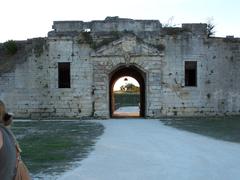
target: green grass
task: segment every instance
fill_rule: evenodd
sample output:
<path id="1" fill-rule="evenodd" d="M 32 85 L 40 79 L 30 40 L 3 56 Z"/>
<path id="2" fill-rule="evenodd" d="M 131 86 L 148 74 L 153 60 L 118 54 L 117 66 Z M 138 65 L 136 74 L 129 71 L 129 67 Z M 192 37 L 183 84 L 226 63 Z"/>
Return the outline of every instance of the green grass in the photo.
<path id="1" fill-rule="evenodd" d="M 86 157 L 93 148 L 96 140 L 103 132 L 103 126 L 97 123 L 82 121 L 32 121 L 28 122 L 14 122 L 12 129 L 16 136 L 18 140 L 23 151 L 22 154 L 22 158 L 28 167 L 33 177 L 41 178 L 41 176 L 48 174 L 58 174 L 63 172 L 67 170 L 73 166 L 74 162 L 78 161 Z"/>
<path id="2" fill-rule="evenodd" d="M 179 129 L 184 130 L 203 135 L 217 139 L 233 142 L 240 143 L 240 116 L 227 116 L 223 117 L 192 117 L 182 118 L 162 119 L 161 121 L 166 125 L 168 125 Z"/>

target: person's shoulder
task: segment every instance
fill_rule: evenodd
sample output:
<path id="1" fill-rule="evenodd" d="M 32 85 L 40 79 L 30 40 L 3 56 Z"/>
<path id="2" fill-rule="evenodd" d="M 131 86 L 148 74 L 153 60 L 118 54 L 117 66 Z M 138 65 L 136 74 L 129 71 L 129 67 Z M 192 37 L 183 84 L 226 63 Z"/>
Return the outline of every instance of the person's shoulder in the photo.
<path id="1" fill-rule="evenodd" d="M 0 130 L 1 134 L 3 130 L 4 132 L 4 128 L 1 124 L 0 126 Z"/>
<path id="2" fill-rule="evenodd" d="M 1 132 L 7 129 L 6 128 L 4 125 L 0 124 L 0 130 Z"/>

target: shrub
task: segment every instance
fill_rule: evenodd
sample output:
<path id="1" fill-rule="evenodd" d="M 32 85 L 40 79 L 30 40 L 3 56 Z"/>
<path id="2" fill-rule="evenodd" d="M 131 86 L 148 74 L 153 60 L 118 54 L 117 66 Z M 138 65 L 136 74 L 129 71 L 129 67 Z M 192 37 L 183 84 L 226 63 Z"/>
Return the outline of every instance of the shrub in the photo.
<path id="1" fill-rule="evenodd" d="M 165 46 L 163 44 L 159 44 L 157 45 L 153 45 L 154 47 L 160 51 L 164 51 L 165 50 Z"/>
<path id="2" fill-rule="evenodd" d="M 7 53 L 8 54 L 13 55 L 17 52 L 18 48 L 16 42 L 12 40 L 10 40 L 5 42 L 4 41 L 3 46 L 4 48 Z"/>
<path id="3" fill-rule="evenodd" d="M 85 32 L 81 32 L 81 40 L 80 38 L 78 42 L 79 44 L 83 43 L 92 44 L 93 42 L 92 35 L 91 37 L 91 32 L 87 32 L 83 31 Z"/>

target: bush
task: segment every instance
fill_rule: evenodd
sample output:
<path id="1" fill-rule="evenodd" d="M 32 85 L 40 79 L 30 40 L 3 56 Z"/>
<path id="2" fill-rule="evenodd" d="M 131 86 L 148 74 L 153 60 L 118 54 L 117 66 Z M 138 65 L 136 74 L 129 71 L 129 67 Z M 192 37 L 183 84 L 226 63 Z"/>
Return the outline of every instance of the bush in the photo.
<path id="1" fill-rule="evenodd" d="M 18 48 L 16 42 L 12 40 L 10 40 L 5 42 L 4 41 L 3 46 L 4 48 L 7 53 L 8 54 L 13 55 L 17 52 Z"/>
<path id="2" fill-rule="evenodd" d="M 87 32 L 83 31 L 82 33 L 81 31 L 81 39 L 79 39 L 78 43 L 81 44 L 82 43 L 86 43 L 91 45 L 92 43 L 93 45 L 93 40 L 91 34 L 91 32 Z"/>

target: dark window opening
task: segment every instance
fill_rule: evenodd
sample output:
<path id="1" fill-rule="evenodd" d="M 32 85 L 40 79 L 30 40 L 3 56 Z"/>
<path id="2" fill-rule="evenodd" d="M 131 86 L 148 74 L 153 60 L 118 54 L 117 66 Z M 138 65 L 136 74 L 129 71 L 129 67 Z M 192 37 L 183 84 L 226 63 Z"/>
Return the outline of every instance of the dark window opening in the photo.
<path id="1" fill-rule="evenodd" d="M 197 62 L 195 61 L 186 61 L 185 64 L 185 86 L 197 86 Z"/>
<path id="2" fill-rule="evenodd" d="M 68 62 L 66 63 L 58 63 L 58 87 L 61 88 L 70 88 L 70 63 Z"/>

